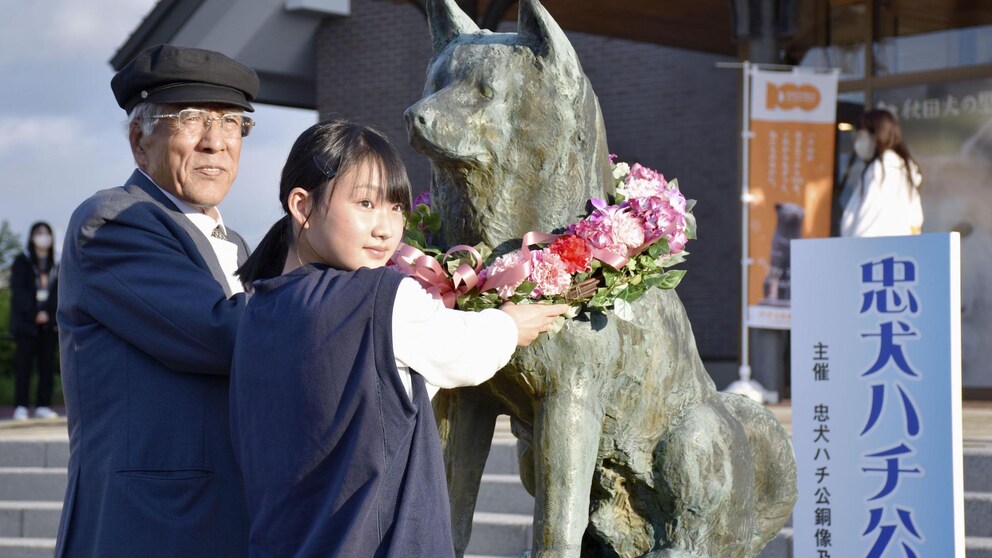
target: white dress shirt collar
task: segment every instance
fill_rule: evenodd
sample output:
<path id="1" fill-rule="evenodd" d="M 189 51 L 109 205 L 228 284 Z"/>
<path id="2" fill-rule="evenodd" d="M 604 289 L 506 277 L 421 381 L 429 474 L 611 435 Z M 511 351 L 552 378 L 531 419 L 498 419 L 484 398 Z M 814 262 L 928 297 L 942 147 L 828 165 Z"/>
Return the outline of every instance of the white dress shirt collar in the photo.
<path id="1" fill-rule="evenodd" d="M 156 184 L 154 180 L 140 169 L 137 169 L 169 199 L 173 202 L 176 206 L 194 225 L 207 238 L 224 273 L 231 293 L 237 293 L 244 292 L 244 289 L 234 272 L 238 269 L 238 247 L 233 242 L 213 236 L 212 233 L 219 225 L 226 236 L 227 232 L 219 209 L 217 209 L 217 220 L 197 209 L 190 206 Z"/>

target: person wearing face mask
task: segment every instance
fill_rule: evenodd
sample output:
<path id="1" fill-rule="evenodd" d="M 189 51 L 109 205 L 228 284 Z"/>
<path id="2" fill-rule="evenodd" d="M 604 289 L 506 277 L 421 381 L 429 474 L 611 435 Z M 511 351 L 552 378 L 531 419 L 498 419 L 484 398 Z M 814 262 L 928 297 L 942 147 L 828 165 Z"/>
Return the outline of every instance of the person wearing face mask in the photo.
<path id="1" fill-rule="evenodd" d="M 840 235 L 847 237 L 871 237 L 919 234 L 923 223 L 923 214 L 919 189 L 922 182 L 922 176 L 903 139 L 901 129 L 894 116 L 888 111 L 879 109 L 866 112 L 862 115 L 856 134 L 854 148 L 855 156 L 863 165 L 855 165 L 853 156 L 842 181 L 847 186 L 846 199 L 840 223 Z"/>
<path id="2" fill-rule="evenodd" d="M 58 340 L 55 325 L 55 313 L 57 306 L 57 288 L 58 262 L 54 251 L 52 229 L 48 223 L 36 222 L 31 226 L 26 251 L 15 258 L 11 270 L 11 309 L 9 330 L 15 338 L 16 348 L 14 360 L 15 378 L 15 408 L 13 419 L 18 420 L 28 420 L 29 395 L 32 371 L 37 363 L 39 378 L 37 386 L 35 418 L 53 418 L 59 415 L 51 409 L 54 371 L 54 358 Z"/>

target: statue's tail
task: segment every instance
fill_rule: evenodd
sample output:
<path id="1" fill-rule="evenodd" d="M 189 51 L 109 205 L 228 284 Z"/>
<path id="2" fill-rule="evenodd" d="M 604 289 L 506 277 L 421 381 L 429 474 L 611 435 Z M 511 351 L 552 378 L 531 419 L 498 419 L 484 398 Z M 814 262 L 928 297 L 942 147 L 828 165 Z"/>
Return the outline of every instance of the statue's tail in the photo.
<path id="1" fill-rule="evenodd" d="M 756 516 L 757 538 L 750 555 L 757 555 L 775 536 L 787 522 L 797 498 L 797 472 L 794 454 L 789 435 L 781 424 L 771 412 L 746 396 L 734 394 L 721 394 L 725 405 L 743 426 L 751 446 L 755 475 Z"/>

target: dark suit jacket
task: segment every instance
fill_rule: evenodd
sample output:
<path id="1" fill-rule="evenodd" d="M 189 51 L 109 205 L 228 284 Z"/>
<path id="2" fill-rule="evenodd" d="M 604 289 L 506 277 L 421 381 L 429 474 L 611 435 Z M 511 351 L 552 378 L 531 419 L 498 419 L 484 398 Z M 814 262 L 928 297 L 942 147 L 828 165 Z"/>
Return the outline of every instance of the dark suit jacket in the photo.
<path id="1" fill-rule="evenodd" d="M 57 306 L 57 288 L 58 266 L 54 265 L 49 274 L 49 298 L 40 304 L 37 300 L 37 281 L 38 277 L 32 262 L 26 254 L 22 253 L 16 256 L 11 267 L 10 283 L 11 291 L 11 301 L 9 331 L 14 335 L 26 335 L 33 336 L 37 335 L 39 329 L 35 321 L 38 312 L 45 311 L 49 314 L 50 320 L 46 327 L 52 328 L 55 324 L 54 319 Z"/>
<path id="2" fill-rule="evenodd" d="M 57 319 L 60 330 L 61 364 L 70 440 L 69 478 L 55 556 L 84 557 L 234 557 L 247 555 L 247 521 L 240 475 L 234 462 L 228 426 L 228 383 L 236 330 L 247 301 L 244 293 L 228 298 L 221 268 L 205 236 L 139 171 L 134 172 L 125 186 L 99 192 L 81 204 L 71 217 L 63 250 Z M 239 261 L 247 257 L 248 249 L 243 239 L 229 230 L 229 239 L 239 244 Z"/>

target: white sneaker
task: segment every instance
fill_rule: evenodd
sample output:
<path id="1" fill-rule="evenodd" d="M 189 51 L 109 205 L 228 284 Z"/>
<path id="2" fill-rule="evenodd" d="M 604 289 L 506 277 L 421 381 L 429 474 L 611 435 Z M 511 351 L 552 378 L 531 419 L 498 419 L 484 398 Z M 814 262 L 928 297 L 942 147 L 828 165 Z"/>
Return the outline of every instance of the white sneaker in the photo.
<path id="1" fill-rule="evenodd" d="M 28 409 L 23 406 L 17 406 L 13 414 L 13 420 L 23 421 L 28 419 Z"/>
<path id="2" fill-rule="evenodd" d="M 48 407 L 38 407 L 34 412 L 34 417 L 41 419 L 48 419 L 55 418 L 59 417 L 58 413 L 54 411 Z"/>

